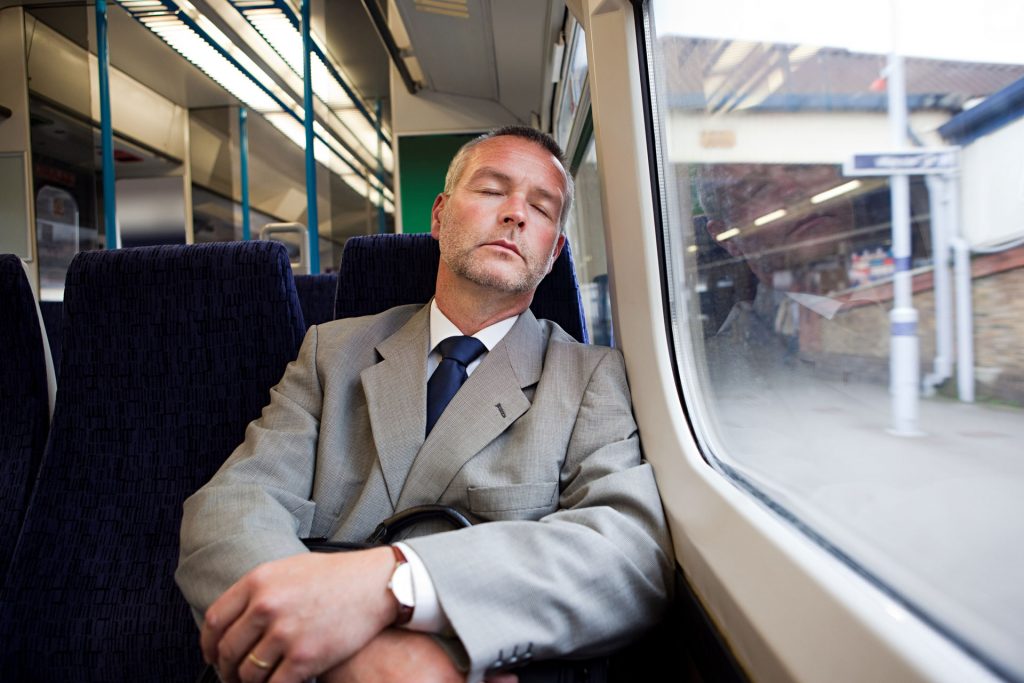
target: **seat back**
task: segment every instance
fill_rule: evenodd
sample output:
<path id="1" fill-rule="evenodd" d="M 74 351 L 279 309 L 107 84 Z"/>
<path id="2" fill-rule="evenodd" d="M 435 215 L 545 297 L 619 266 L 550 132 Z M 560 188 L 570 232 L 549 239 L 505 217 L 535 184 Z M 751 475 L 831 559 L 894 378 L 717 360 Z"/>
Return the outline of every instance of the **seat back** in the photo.
<path id="1" fill-rule="evenodd" d="M 0 582 L 5 576 L 24 516 L 31 488 L 43 454 L 49 426 L 49 408 L 45 359 L 38 315 L 32 292 L 20 259 L 16 255 L 2 254 L 0 258 Z"/>
<path id="2" fill-rule="evenodd" d="M 350 238 L 346 244 L 341 261 L 335 305 L 335 318 L 341 318 L 375 314 L 399 305 L 428 302 L 433 295 L 440 255 L 437 241 L 427 234 L 386 234 Z M 568 242 L 551 270 L 540 284 L 530 308 L 538 319 L 545 318 L 554 322 L 579 341 L 587 343 L 588 337 L 579 290 Z"/>
<path id="3" fill-rule="evenodd" d="M 296 275 L 294 279 L 305 322 L 306 328 L 334 320 L 334 308 L 338 277 L 337 273 L 327 273 L 312 275 Z"/>
<path id="4" fill-rule="evenodd" d="M 278 243 L 256 241 L 88 252 L 77 255 L 68 270 L 64 306 L 64 349 L 51 437 L 0 604 L 0 672 L 10 681 L 192 681 L 201 669 L 196 629 L 187 606 L 173 582 L 183 500 L 207 481 L 242 439 L 245 428 L 268 401 L 268 393 L 297 351 L 304 329 L 285 247 Z"/>
<path id="5" fill-rule="evenodd" d="M 63 301 L 40 301 L 39 306 L 51 354 L 54 369 L 59 372 L 61 348 Z"/>

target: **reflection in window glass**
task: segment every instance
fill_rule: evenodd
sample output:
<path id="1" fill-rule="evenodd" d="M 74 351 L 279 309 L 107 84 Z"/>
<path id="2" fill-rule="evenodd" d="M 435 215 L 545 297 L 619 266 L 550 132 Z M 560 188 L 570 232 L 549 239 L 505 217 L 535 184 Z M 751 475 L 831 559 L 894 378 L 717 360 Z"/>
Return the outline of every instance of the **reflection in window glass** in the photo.
<path id="1" fill-rule="evenodd" d="M 242 240 L 242 209 L 241 204 L 193 184 L 192 192 L 193 212 L 193 228 L 196 243 L 230 241 Z M 283 221 L 250 207 L 250 228 L 252 237 L 256 238 L 265 224 Z"/>
<path id="2" fill-rule="evenodd" d="M 558 112 L 556 118 L 555 136 L 560 145 L 566 146 L 569 140 L 569 136 L 581 102 L 588 69 L 585 34 L 575 21 L 571 21 L 572 28 L 568 31 L 571 36 L 570 47 L 566 54 L 560 84 Z"/>
<path id="3" fill-rule="evenodd" d="M 687 1 L 653 3 L 654 76 L 664 141 L 662 172 L 675 189 L 666 228 L 674 321 L 702 321 L 674 332 L 685 395 L 705 451 L 717 468 L 773 501 L 773 505 L 999 674 L 1024 680 L 1024 545 L 1024 458 L 1019 457 L 1024 427 L 1024 229 L 1024 46 L 1018 38 L 1024 11 L 1016 0 L 982 2 L 983 26 L 940 2 L 904 15 L 901 3 L 833 8 L 838 14 L 824 27 L 792 20 L 800 14 L 797 0 L 750 4 Z M 881 159 L 884 169 L 911 164 L 924 173 L 865 175 L 852 167 L 853 155 L 892 151 L 887 89 L 898 87 L 897 70 L 887 70 L 892 35 L 900 36 L 907 111 L 905 155 Z M 920 379 L 911 388 L 919 436 L 895 435 L 890 383 L 909 367 Z M 919 350 L 918 362 L 891 351 L 908 341 Z M 892 313 L 909 302 L 918 322 Z M 953 159 L 948 173 L 933 169 Z"/>
<path id="4" fill-rule="evenodd" d="M 58 110 L 33 98 L 29 101 L 32 123 L 33 181 L 35 189 L 36 238 L 42 300 L 62 300 L 65 276 L 70 262 L 78 252 L 100 248 L 103 242 L 102 227 L 97 230 L 101 217 L 97 204 L 99 180 L 94 151 L 98 134 L 91 126 L 70 117 Z"/>
<path id="5" fill-rule="evenodd" d="M 573 252 L 573 260 L 580 286 L 591 343 L 614 346 L 612 327 L 604 230 L 604 219 L 602 210 L 595 141 L 591 136 L 578 171 L 574 177 L 576 194 L 573 209 L 567 222 L 566 232 Z"/>

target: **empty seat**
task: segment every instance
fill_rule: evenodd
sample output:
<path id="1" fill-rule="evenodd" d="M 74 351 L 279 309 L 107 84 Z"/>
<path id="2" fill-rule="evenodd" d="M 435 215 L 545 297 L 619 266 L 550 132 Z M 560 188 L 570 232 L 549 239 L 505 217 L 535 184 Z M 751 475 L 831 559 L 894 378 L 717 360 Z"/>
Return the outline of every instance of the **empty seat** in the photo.
<path id="1" fill-rule="evenodd" d="M 338 278 L 337 272 L 312 275 L 297 275 L 294 279 L 306 326 L 318 325 L 334 319 L 334 304 Z"/>
<path id="2" fill-rule="evenodd" d="M 2 254 L 0 258 L 0 581 L 5 576 L 24 516 L 31 488 L 44 450 L 49 424 L 49 407 L 45 358 L 38 314 L 31 289 L 20 259 L 16 255 Z"/>
<path id="3" fill-rule="evenodd" d="M 285 247 L 279 243 L 255 241 L 88 252 L 76 256 L 68 271 L 64 305 L 64 353 L 51 435 L 35 492 L 0 601 L 0 679 L 16 681 L 192 681 L 201 669 L 196 627 L 174 581 L 182 501 L 208 479 L 242 439 L 246 424 L 257 416 L 302 340 L 302 319 Z"/>
<path id="4" fill-rule="evenodd" d="M 388 234 L 349 238 L 343 253 L 335 302 L 335 319 L 374 314 L 402 304 L 425 303 L 433 296 L 440 255 L 437 241 L 428 234 Z M 537 318 L 545 318 L 554 322 L 579 341 L 587 343 L 588 337 L 579 290 L 568 242 L 551 270 L 540 284 L 530 308 Z"/>

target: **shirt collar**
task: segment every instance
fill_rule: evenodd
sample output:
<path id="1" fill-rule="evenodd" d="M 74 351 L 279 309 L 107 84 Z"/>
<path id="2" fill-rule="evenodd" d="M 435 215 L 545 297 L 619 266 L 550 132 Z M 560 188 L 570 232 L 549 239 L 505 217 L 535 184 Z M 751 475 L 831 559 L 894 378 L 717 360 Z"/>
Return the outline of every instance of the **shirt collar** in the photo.
<path id="1" fill-rule="evenodd" d="M 462 336 L 463 334 L 455 324 L 451 322 L 437 306 L 436 301 L 432 299 L 430 306 L 430 348 L 432 352 L 442 340 L 452 336 Z M 472 336 L 482 342 L 488 351 L 492 350 L 504 337 L 511 329 L 520 315 L 514 315 L 482 329 Z"/>

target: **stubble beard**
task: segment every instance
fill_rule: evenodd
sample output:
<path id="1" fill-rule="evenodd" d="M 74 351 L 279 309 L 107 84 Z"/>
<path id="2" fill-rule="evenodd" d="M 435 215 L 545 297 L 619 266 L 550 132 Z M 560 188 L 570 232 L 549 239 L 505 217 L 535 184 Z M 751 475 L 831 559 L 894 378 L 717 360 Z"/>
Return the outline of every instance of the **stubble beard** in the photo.
<path id="1" fill-rule="evenodd" d="M 553 262 L 553 254 L 548 254 L 546 258 L 536 258 L 517 241 L 516 244 L 522 254 L 523 264 L 511 272 L 505 269 L 488 268 L 484 259 L 478 258 L 476 252 L 479 246 L 471 239 L 459 239 L 467 233 L 459 229 L 458 224 L 445 217 L 446 229 L 442 230 L 439 242 L 442 260 L 455 275 L 486 288 L 514 295 L 523 294 L 535 290 L 550 268 Z"/>

